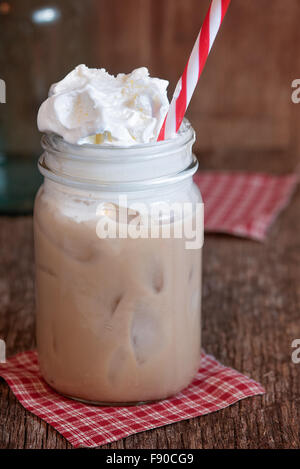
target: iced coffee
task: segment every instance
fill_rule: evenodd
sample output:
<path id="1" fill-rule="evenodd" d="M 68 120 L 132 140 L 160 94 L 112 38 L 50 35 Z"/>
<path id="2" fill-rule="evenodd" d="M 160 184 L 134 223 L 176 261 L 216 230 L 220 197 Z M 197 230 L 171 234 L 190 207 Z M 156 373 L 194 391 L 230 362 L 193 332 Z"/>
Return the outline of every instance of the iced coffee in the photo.
<path id="1" fill-rule="evenodd" d="M 203 221 L 196 223 L 196 206 L 201 203 L 201 195 L 191 179 L 198 165 L 191 151 L 195 133 L 188 124 L 169 142 L 155 143 L 168 106 L 165 81 L 148 77 L 147 69 L 138 69 L 131 74 L 112 77 L 103 70 L 91 70 L 81 65 L 50 90 L 49 97 L 41 107 L 39 114 L 39 129 L 48 134 L 43 140 L 44 152 L 38 165 L 45 179 L 36 198 L 34 220 L 36 272 L 37 345 L 42 375 L 50 386 L 69 397 L 99 404 L 130 404 L 166 398 L 189 386 L 200 365 L 201 243 L 191 247 L 187 242 L 188 234 L 182 228 L 182 236 L 174 236 L 174 230 L 185 225 L 186 217 L 165 217 L 160 213 L 159 225 L 171 227 L 169 237 L 160 232 L 158 236 L 152 236 L 148 225 L 147 236 L 101 236 L 98 224 L 109 219 L 108 206 L 120 207 L 120 195 L 127 197 L 129 222 L 138 211 L 129 209 L 142 204 L 149 210 L 161 203 L 193 206 L 189 216 L 201 239 L 203 231 Z"/>

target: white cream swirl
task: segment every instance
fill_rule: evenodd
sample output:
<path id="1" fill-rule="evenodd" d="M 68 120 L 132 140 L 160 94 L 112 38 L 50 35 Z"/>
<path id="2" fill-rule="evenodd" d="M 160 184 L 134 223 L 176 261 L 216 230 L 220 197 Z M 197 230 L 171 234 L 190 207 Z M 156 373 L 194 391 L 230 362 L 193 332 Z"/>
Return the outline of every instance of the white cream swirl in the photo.
<path id="1" fill-rule="evenodd" d="M 38 113 L 38 129 L 43 132 L 52 132 L 62 136 L 68 143 L 104 143 L 128 146 L 143 143 L 148 143 L 156 140 L 169 106 L 167 91 L 168 81 L 150 77 L 146 67 L 139 68 L 128 74 L 118 74 L 115 78 L 103 69 L 91 69 L 84 65 L 79 65 L 59 82 L 51 86 L 48 97 L 42 104 Z"/>

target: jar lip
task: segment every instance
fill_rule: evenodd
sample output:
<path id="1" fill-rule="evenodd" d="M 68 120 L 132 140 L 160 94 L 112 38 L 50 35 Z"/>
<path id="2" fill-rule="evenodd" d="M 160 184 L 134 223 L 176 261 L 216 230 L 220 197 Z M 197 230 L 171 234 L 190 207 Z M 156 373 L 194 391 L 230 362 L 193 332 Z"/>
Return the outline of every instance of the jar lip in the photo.
<path id="1" fill-rule="evenodd" d="M 44 160 L 41 157 L 38 162 L 38 168 L 42 175 L 57 183 L 77 188 L 92 190 L 99 190 L 115 192 L 125 191 L 126 192 L 141 190 L 146 190 L 152 188 L 154 189 L 158 186 L 164 186 L 173 183 L 178 183 L 193 176 L 197 170 L 199 165 L 197 158 L 192 154 L 192 160 L 189 166 L 183 170 L 177 173 L 175 173 L 169 176 L 164 176 L 156 178 L 152 178 L 147 180 L 129 181 L 125 182 L 121 181 L 100 181 L 92 179 L 88 179 L 82 180 L 81 178 L 63 175 L 57 173 L 49 168 Z"/>
<path id="2" fill-rule="evenodd" d="M 141 150 L 143 153 L 143 158 L 145 158 L 145 149 L 147 152 L 147 156 L 152 157 L 159 156 L 163 153 L 171 150 L 175 147 L 179 148 L 191 142 L 195 142 L 195 132 L 190 123 L 185 117 L 177 134 L 174 138 L 156 142 L 126 146 L 106 144 L 92 144 L 88 143 L 82 144 L 74 144 L 67 142 L 59 135 L 51 133 L 43 135 L 41 139 L 41 145 L 44 150 L 52 151 L 60 153 L 63 152 L 68 154 L 72 157 L 88 160 L 89 159 L 115 158 L 120 159 L 120 152 L 128 157 L 135 157 L 141 154 Z"/>
<path id="3" fill-rule="evenodd" d="M 190 123 L 185 119 L 177 136 L 168 140 L 146 144 L 124 147 L 108 145 L 86 144 L 82 145 L 70 144 L 57 135 L 43 135 L 42 144 L 44 151 L 39 160 L 38 166 L 41 173 L 46 177 L 60 183 L 83 188 L 87 187 L 102 190 L 138 190 L 165 184 L 178 182 L 192 176 L 197 168 L 198 164 L 191 151 L 192 146 L 195 140 L 195 133 Z"/>

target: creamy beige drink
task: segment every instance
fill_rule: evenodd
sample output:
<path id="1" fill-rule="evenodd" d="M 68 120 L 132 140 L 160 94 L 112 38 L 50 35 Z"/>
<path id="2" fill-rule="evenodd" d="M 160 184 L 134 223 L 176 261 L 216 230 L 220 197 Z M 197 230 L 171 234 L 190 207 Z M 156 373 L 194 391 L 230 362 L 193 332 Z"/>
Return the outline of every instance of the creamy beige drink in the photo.
<path id="1" fill-rule="evenodd" d="M 60 209 L 42 189 L 36 200 L 35 232 L 37 299 L 37 333 L 39 356 L 42 373 L 49 384 L 62 393 L 83 399 L 101 402 L 132 402 L 164 398 L 177 392 L 189 384 L 198 369 L 200 361 L 200 252 L 185 249 L 183 239 L 142 239 L 100 240 L 96 234 L 96 218 L 79 223 L 61 214 Z M 82 210 L 81 203 L 77 202 L 78 210 Z"/>
<path id="2" fill-rule="evenodd" d="M 98 403 L 132 403 L 160 399 L 175 394 L 190 383 L 197 372 L 200 360 L 201 249 L 187 249 L 186 236 L 175 237 L 121 238 L 100 238 L 98 222 L 106 216 L 98 207 L 111 201 L 117 207 L 119 194 L 127 194 L 130 202 L 144 202 L 149 206 L 156 206 L 159 202 L 184 204 L 189 202 L 193 207 L 192 217 L 194 221 L 194 207 L 202 199 L 191 178 L 197 166 L 190 149 L 194 140 L 192 129 L 188 128 L 171 142 L 134 147 L 114 149 L 106 140 L 120 137 L 125 131 L 118 134 L 104 129 L 100 137 L 82 135 L 95 144 L 100 139 L 103 145 L 69 145 L 64 140 L 46 139 L 43 144 L 45 151 L 40 160 L 40 169 L 46 179 L 36 198 L 34 224 L 36 267 L 37 342 L 41 371 L 46 381 L 58 391 L 70 397 Z M 78 138 L 78 129 L 70 131 L 71 124 L 66 137 Z M 154 129 L 149 117 L 147 136 Z M 203 221 L 197 230 L 203 233 Z M 174 227 L 175 220 L 167 222 Z"/>

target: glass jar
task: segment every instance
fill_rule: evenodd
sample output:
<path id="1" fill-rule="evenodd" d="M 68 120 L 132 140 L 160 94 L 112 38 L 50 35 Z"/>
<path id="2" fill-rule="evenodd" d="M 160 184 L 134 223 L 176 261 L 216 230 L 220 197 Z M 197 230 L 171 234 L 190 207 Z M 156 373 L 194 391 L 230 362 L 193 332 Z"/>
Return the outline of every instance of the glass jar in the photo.
<path id="1" fill-rule="evenodd" d="M 39 168 L 45 179 L 36 197 L 34 219 L 37 314 L 37 345 L 42 375 L 50 386 L 68 397 L 100 404 L 130 404 L 163 399 L 180 391 L 192 381 L 199 367 L 201 351 L 200 344 L 201 260 L 203 234 L 203 206 L 200 193 L 192 178 L 198 164 L 191 150 L 195 137 L 194 132 L 187 120 L 175 139 L 157 143 L 124 147 L 102 145 L 70 145 L 58 136 L 42 136 L 44 152 L 39 161 Z M 145 228 L 143 237 L 136 235 L 142 224 Z M 107 230 L 107 226 L 119 228 L 117 234 Z M 127 220 L 120 220 L 120 210 L 128 216 Z M 130 225 L 136 228 L 135 235 L 127 229 Z"/>

